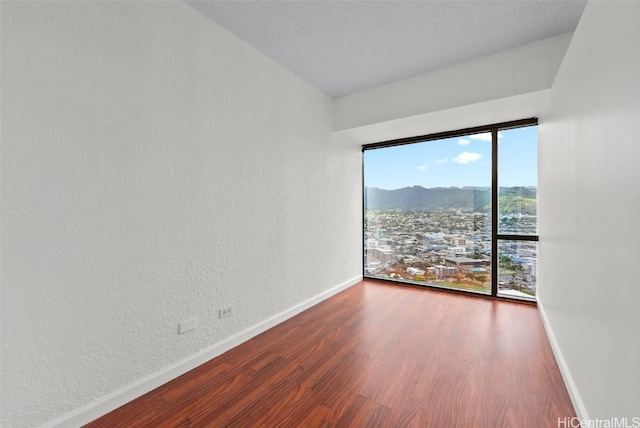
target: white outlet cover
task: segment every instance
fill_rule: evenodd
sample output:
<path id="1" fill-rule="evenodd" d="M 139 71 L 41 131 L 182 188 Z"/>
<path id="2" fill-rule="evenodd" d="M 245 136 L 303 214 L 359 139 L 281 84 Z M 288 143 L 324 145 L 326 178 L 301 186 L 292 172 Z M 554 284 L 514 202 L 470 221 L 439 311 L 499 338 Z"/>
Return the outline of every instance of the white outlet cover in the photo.
<path id="1" fill-rule="evenodd" d="M 196 326 L 196 319 L 194 318 L 192 319 L 186 320 L 179 323 L 178 328 L 178 334 L 183 334 L 190 331 L 194 330 Z"/>

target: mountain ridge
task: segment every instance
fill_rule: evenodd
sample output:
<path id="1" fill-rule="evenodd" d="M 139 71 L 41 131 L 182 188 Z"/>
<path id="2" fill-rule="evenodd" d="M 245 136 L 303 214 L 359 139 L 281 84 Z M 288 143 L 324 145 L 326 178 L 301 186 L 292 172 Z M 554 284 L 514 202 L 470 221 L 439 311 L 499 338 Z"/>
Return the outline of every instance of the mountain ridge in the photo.
<path id="1" fill-rule="evenodd" d="M 382 189 L 375 187 L 365 187 L 364 191 L 365 205 L 365 210 L 444 211 L 453 209 L 470 212 L 488 212 L 491 208 L 491 187 L 472 186 L 456 187 L 444 187 L 426 188 L 417 185 L 393 190 Z M 519 212 L 525 214 L 535 214 L 537 203 L 537 188 L 532 186 L 516 186 L 512 187 L 501 187 L 499 201 L 501 212 Z"/>

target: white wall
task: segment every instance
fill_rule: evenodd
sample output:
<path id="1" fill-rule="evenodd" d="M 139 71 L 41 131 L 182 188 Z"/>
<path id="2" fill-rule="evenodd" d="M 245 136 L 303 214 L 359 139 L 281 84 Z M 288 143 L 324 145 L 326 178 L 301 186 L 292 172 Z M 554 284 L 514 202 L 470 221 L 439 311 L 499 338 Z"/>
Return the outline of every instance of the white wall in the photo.
<path id="1" fill-rule="evenodd" d="M 540 116 L 539 139 L 539 220 L 540 245 L 539 262 L 539 301 L 546 317 L 551 335 L 573 393 L 578 413 L 584 418 L 640 417 L 640 284 L 638 269 L 640 258 L 640 104 L 640 2 L 589 2 L 551 90 L 549 110 Z"/>
<path id="2" fill-rule="evenodd" d="M 361 273 L 361 192 L 360 151 L 331 135 L 332 100 L 211 22 L 182 2 L 2 2 L 2 426 L 31 428 L 81 408 L 206 349 L 330 289 L 352 283 Z M 197 317 L 196 330 L 178 336 L 178 321 Z M 216 310 L 231 304 L 235 315 L 219 321 Z"/>
<path id="3" fill-rule="evenodd" d="M 511 98 L 544 90 L 550 88 L 573 34 L 566 34 L 525 45 L 428 73 L 336 99 L 335 108 L 334 129 L 338 131 L 348 130 L 443 111 L 449 111 L 466 106 L 490 102 L 494 100 Z M 478 125 L 485 125 L 490 122 L 485 122 Z M 454 113 L 453 117 L 461 117 Z"/>
<path id="4" fill-rule="evenodd" d="M 339 135 L 345 137 L 348 144 L 361 145 L 402 138 L 418 136 L 479 126 L 522 119 L 538 117 L 547 105 L 549 96 L 549 89 L 486 101 L 443 110 L 356 127 L 335 132 Z"/>

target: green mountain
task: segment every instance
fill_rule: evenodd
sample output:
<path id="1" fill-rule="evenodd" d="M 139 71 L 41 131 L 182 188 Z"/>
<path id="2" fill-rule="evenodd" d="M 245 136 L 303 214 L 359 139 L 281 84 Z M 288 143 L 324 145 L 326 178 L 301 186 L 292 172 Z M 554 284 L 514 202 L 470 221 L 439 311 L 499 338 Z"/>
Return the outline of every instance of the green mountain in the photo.
<path id="1" fill-rule="evenodd" d="M 415 186 L 392 190 L 365 187 L 365 209 L 372 210 L 391 210 L 444 211 L 454 209 L 469 212 L 488 212 L 491 208 L 491 196 L 490 189 L 486 187 L 472 187 L 426 188 L 419 186 Z M 517 212 L 531 214 L 535 214 L 538 190 L 534 187 L 501 187 L 499 201 L 501 212 Z"/>
<path id="2" fill-rule="evenodd" d="M 535 215 L 537 210 L 537 187 L 501 187 L 499 194 L 499 207 L 501 213 L 518 213 Z"/>

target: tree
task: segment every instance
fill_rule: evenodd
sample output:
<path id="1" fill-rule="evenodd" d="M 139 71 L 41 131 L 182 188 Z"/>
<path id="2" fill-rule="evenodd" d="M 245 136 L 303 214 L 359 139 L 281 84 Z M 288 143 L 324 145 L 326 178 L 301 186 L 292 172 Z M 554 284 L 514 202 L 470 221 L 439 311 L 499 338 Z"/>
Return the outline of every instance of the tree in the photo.
<path id="1" fill-rule="evenodd" d="M 499 257 L 499 268 L 503 270 L 510 271 L 514 271 L 515 269 L 514 263 L 512 259 L 510 257 L 500 254 Z"/>
<path id="2" fill-rule="evenodd" d="M 459 273 L 455 274 L 454 273 L 453 277 L 457 282 L 461 282 L 462 278 L 463 280 L 465 276 L 463 274 Z"/>
<path id="3" fill-rule="evenodd" d="M 484 285 L 485 281 L 486 283 L 488 279 L 486 275 L 479 275 L 475 278 L 482 284 L 480 285 Z"/>

